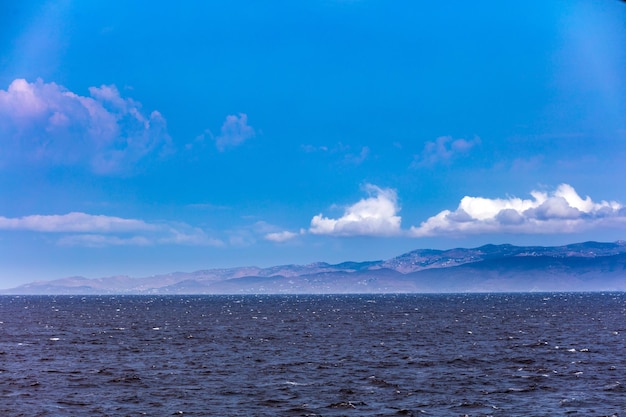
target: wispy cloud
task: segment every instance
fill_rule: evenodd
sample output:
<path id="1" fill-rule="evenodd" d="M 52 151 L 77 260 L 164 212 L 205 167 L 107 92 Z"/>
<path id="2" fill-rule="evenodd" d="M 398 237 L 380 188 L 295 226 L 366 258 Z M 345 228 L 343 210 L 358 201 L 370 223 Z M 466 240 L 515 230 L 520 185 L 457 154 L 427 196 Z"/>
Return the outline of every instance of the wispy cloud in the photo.
<path id="1" fill-rule="evenodd" d="M 484 233 L 518 233 L 535 234 L 558 233 L 573 233 L 600 227 L 626 227 L 626 210 L 620 203 L 613 201 L 594 202 L 589 196 L 582 198 L 569 184 L 561 184 L 554 192 L 531 191 L 532 199 L 522 199 L 514 197 L 499 199 L 465 196 L 455 211 L 445 210 L 426 220 L 418 227 L 411 227 L 409 234 L 414 237 L 479 234 Z"/>
<path id="2" fill-rule="evenodd" d="M 290 232 L 292 231 L 280 231 L 282 232 L 277 232 L 267 233 L 264 237 L 266 240 L 279 243 L 285 242 L 291 240 L 300 235 L 300 233 Z"/>
<path id="3" fill-rule="evenodd" d="M 218 150 L 223 151 L 228 148 L 238 146 L 247 140 L 255 137 L 256 133 L 253 127 L 248 125 L 248 120 L 247 115 L 243 113 L 239 113 L 239 115 L 228 115 L 221 128 L 220 135 L 215 138 L 216 146 Z"/>
<path id="4" fill-rule="evenodd" d="M 361 146 L 353 147 L 340 142 L 331 147 L 325 145 L 317 146 L 308 144 L 300 146 L 302 150 L 307 153 L 326 153 L 330 155 L 343 156 L 341 162 L 345 164 L 354 165 L 359 165 L 371 157 L 371 149 L 367 146 Z"/>
<path id="5" fill-rule="evenodd" d="M 122 232 L 155 230 L 156 226 L 152 225 L 140 220 L 100 215 L 94 215 L 78 212 L 74 212 L 62 215 L 32 215 L 15 218 L 9 218 L 0 216 L 0 230 L 22 230 L 29 231 L 58 233 L 63 232 L 98 232 L 105 233 Z"/>
<path id="6" fill-rule="evenodd" d="M 329 148 L 326 146 L 316 146 L 308 144 L 304 145 L 301 145 L 301 149 L 305 152 L 307 153 L 322 152 L 328 152 Z"/>
<path id="7" fill-rule="evenodd" d="M 93 247 L 91 248 L 114 246 L 149 246 L 153 244 L 151 240 L 143 236 L 136 236 L 124 237 L 95 234 L 80 234 L 78 235 L 69 235 L 61 237 L 57 242 L 60 246 Z"/>
<path id="8" fill-rule="evenodd" d="M 370 148 L 364 145 L 358 153 L 347 153 L 344 159 L 345 161 L 346 162 L 350 164 L 359 165 L 365 161 L 368 157 L 370 154 Z"/>
<path id="9" fill-rule="evenodd" d="M 470 140 L 462 139 L 454 139 L 450 136 L 442 136 L 431 142 L 427 142 L 420 155 L 415 155 L 412 167 L 418 167 L 431 166 L 442 163 L 446 163 L 460 156 L 468 154 L 471 149 L 481 144 L 481 139 L 477 136 Z"/>
<path id="10" fill-rule="evenodd" d="M 193 204 L 189 204 L 185 207 L 202 210 L 229 210 L 232 208 L 230 207 L 225 205 L 221 205 L 210 203 L 191 203 Z"/>
<path id="11" fill-rule="evenodd" d="M 23 231 L 58 234 L 60 236 L 57 242 L 62 245 L 81 246 L 138 245 L 176 244 L 189 245 L 209 245 L 220 246 L 223 242 L 209 236 L 201 229 L 182 223 L 149 223 L 142 220 L 90 214 L 78 212 L 73 212 L 68 214 L 58 215 L 33 215 L 14 218 L 0 217 L 0 231 Z"/>
<path id="12" fill-rule="evenodd" d="M 529 172 L 536 171 L 544 162 L 545 157 L 542 155 L 536 155 L 529 158 L 517 158 L 512 161 L 510 171 L 524 173 Z"/>
<path id="13" fill-rule="evenodd" d="M 214 142 L 216 148 L 221 152 L 223 152 L 230 148 L 233 148 L 241 145 L 246 141 L 255 137 L 257 133 L 255 129 L 248 124 L 248 117 L 244 112 L 237 115 L 228 115 L 222 125 L 218 136 L 214 135 L 210 129 L 206 129 L 203 133 L 195 137 L 193 141 L 186 144 L 185 149 L 189 151 L 194 150 L 203 149 L 210 143 Z"/>
<path id="14" fill-rule="evenodd" d="M 23 79 L 15 79 L 6 90 L 0 90 L 0 139 L 3 149 L 0 155 L 0 165 L 21 164 L 26 162 L 48 165 L 87 165 L 94 173 L 107 174 L 127 171 L 140 160 L 150 154 L 158 155 L 167 151 L 171 142 L 164 117 L 157 111 L 146 113 L 138 101 L 122 97 L 114 85 L 89 88 L 90 97 L 82 96 L 54 83 L 46 83 L 39 79 L 31 84 Z"/>
<path id="15" fill-rule="evenodd" d="M 364 188 L 371 195 L 347 207 L 341 217 L 336 219 L 325 217 L 321 214 L 315 215 L 311 221 L 309 232 L 314 234 L 340 236 L 392 236 L 400 234 L 401 217 L 397 215 L 399 209 L 396 191 L 392 189 L 385 189 L 369 184 Z"/>

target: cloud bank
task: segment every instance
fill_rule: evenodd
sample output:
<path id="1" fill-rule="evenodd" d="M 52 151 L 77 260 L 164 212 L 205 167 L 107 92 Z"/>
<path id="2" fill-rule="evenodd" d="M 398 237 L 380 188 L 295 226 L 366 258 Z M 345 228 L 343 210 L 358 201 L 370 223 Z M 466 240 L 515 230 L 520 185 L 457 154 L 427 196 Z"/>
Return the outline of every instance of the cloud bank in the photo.
<path id="1" fill-rule="evenodd" d="M 463 235 L 489 233 L 522 233 L 527 234 L 572 233 L 603 227 L 626 227 L 626 209 L 620 204 L 614 201 L 595 202 L 589 197 L 582 198 L 569 184 L 561 184 L 556 190 L 550 193 L 535 191 L 531 192 L 532 199 L 522 199 L 513 197 L 504 199 L 494 199 L 465 196 L 455 211 L 445 210 L 421 223 L 419 227 L 410 227 L 409 235 L 415 237 Z"/>
<path id="2" fill-rule="evenodd" d="M 0 90 L 0 165 L 21 164 L 25 162 L 49 165 L 87 165 L 94 173 L 109 174 L 128 170 L 141 159 L 151 154 L 158 154 L 165 151 L 171 142 L 163 116 L 157 110 L 146 114 L 140 103 L 130 98 L 123 98 L 114 85 L 89 88 L 90 97 L 76 94 L 55 83 L 46 83 L 39 79 L 31 84 L 23 79 L 15 79 L 6 90 Z"/>
<path id="3" fill-rule="evenodd" d="M 320 213 L 312 218 L 308 232 L 319 235 L 346 236 L 394 236 L 400 234 L 401 217 L 397 215 L 399 209 L 396 191 L 392 189 L 385 189 L 369 184 L 365 186 L 370 196 L 346 208 L 343 215 L 336 219 L 325 217 Z"/>
<path id="4" fill-rule="evenodd" d="M 510 233 L 535 234 L 557 234 L 581 232 L 599 228 L 615 227 L 626 228 L 626 207 L 615 201 L 605 201 L 595 202 L 588 196 L 582 197 L 569 184 L 561 184 L 553 192 L 532 191 L 530 200 L 514 197 L 493 199 L 467 196 L 462 198 L 456 210 L 445 210 L 429 218 L 418 226 L 413 226 L 408 229 L 402 229 L 396 191 L 392 189 L 385 189 L 369 184 L 365 188 L 371 195 L 347 207 L 340 218 L 331 218 L 318 214 L 312 218 L 308 232 L 312 234 L 344 237 L 355 236 L 374 236 L 383 237 L 404 236 L 417 238 L 442 236 L 449 237 L 462 237 L 468 235 Z M 281 232 L 266 236 L 266 240 L 283 241 L 295 237 L 295 232 Z"/>
<path id="5" fill-rule="evenodd" d="M 77 246 L 148 245 L 165 244 L 210 245 L 221 245 L 220 241 L 210 237 L 202 230 L 183 223 L 148 223 L 142 220 L 121 218 L 112 216 L 96 215 L 78 212 L 74 212 L 62 215 L 33 215 L 14 218 L 0 217 L 0 231 L 25 231 L 30 232 L 53 233 L 61 235 L 57 242 L 62 245 Z"/>

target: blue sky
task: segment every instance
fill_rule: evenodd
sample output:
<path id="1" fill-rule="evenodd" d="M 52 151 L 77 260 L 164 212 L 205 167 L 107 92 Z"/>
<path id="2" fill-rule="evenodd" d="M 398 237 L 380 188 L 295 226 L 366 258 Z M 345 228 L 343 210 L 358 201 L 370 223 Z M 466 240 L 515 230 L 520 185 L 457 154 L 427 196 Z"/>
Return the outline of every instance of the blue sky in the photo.
<path id="1" fill-rule="evenodd" d="M 620 1 L 433 2 L 351 0 L 188 2 L 63 1 L 5 2 L 0 7 L 0 288 L 30 281 L 76 275 L 91 277 L 125 274 L 136 276 L 219 267 L 383 259 L 417 248 L 473 247 L 488 243 L 553 245 L 585 240 L 613 241 L 626 238 L 626 6 Z"/>

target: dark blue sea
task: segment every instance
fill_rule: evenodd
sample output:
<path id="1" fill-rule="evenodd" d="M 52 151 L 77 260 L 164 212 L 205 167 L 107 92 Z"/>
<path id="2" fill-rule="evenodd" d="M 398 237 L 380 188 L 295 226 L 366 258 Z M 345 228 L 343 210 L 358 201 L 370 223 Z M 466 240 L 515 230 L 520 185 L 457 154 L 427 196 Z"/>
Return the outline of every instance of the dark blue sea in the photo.
<path id="1" fill-rule="evenodd" d="M 0 296 L 0 409 L 2 415 L 25 416 L 483 416 L 626 416 L 626 293 L 528 294 L 253 296 Z"/>

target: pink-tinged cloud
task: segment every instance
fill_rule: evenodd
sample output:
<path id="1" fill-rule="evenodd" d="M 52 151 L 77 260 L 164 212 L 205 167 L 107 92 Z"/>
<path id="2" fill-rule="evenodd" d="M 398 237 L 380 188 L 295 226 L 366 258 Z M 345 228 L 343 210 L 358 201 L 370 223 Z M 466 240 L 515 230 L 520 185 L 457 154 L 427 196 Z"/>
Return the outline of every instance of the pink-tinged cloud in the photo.
<path id="1" fill-rule="evenodd" d="M 228 115 L 221 128 L 220 135 L 215 138 L 216 146 L 218 150 L 223 151 L 229 148 L 238 146 L 247 140 L 255 137 L 256 135 L 255 129 L 247 124 L 248 122 L 247 115 L 243 113 L 239 113 L 239 115 Z"/>
<path id="2" fill-rule="evenodd" d="M 395 236 L 401 234 L 401 217 L 397 215 L 400 209 L 397 202 L 397 195 L 395 190 L 382 188 L 369 184 L 365 186 L 370 196 L 361 200 L 356 203 L 345 208 L 343 215 L 339 218 L 329 218 L 319 214 L 312 218 L 309 231 L 311 234 L 341 236 Z"/>
<path id="3" fill-rule="evenodd" d="M 166 121 L 158 111 L 146 113 L 139 102 L 122 97 L 115 86 L 89 87 L 89 97 L 76 94 L 55 83 L 46 83 L 39 79 L 31 84 L 23 79 L 15 79 L 6 90 L 0 90 L 0 166 L 29 163 L 33 164 L 75 166 L 85 165 L 97 174 L 109 174 L 128 171 L 139 161 L 151 155 L 157 156 L 169 149 L 171 140 L 167 132 Z"/>
<path id="4" fill-rule="evenodd" d="M 419 227 L 411 227 L 409 234 L 414 237 L 437 236 L 458 236 L 488 233 L 522 233 L 526 234 L 569 233 L 579 232 L 595 228 L 612 227 L 626 228 L 626 208 L 616 201 L 605 201 L 595 202 L 587 195 L 584 199 L 569 184 L 561 184 L 556 190 L 550 193 L 535 191 L 531 192 L 532 199 L 509 198 L 495 199 L 467 196 L 463 198 L 455 211 L 445 210 L 421 223 Z"/>
<path id="5" fill-rule="evenodd" d="M 415 155 L 412 165 L 414 167 L 432 166 L 441 163 L 446 163 L 460 156 L 468 154 L 472 148 L 478 146 L 481 142 L 480 138 L 476 136 L 473 140 L 459 139 L 454 139 L 450 136 L 443 136 L 438 138 L 433 142 L 427 142 L 424 147 L 420 155 Z"/>

